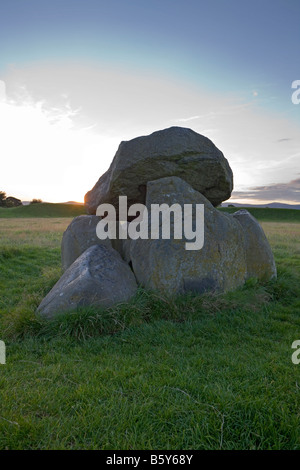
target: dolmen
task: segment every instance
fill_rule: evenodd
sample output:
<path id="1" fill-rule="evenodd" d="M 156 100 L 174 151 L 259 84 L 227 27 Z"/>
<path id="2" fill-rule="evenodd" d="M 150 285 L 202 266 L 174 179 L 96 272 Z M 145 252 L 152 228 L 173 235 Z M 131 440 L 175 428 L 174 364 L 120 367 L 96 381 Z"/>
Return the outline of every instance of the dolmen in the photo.
<path id="1" fill-rule="evenodd" d="M 86 215 L 81 215 L 73 220 L 63 235 L 61 250 L 63 275 L 43 300 L 37 310 L 38 315 L 48 318 L 85 306 L 98 306 L 106 308 L 118 303 L 127 302 L 135 295 L 138 287 L 157 292 L 167 297 L 190 292 L 201 295 L 206 292 L 221 293 L 236 289 L 252 277 L 264 282 L 276 277 L 276 267 L 272 251 L 262 228 L 256 219 L 246 209 L 230 214 L 219 210 L 217 206 L 229 198 L 233 189 L 233 174 L 228 162 L 221 151 L 207 138 L 190 129 L 179 127 L 173 127 L 121 143 L 108 170 L 85 196 Z"/>

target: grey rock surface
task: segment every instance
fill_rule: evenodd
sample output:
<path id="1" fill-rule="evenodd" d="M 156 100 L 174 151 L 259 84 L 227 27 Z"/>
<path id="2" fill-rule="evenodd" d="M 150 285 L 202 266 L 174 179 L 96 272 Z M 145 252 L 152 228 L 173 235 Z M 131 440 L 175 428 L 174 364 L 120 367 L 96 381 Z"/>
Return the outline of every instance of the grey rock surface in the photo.
<path id="1" fill-rule="evenodd" d="M 62 268 L 64 272 L 88 247 L 95 245 L 103 245 L 109 248 L 112 247 L 110 239 L 100 240 L 96 234 L 96 227 L 100 219 L 101 218 L 94 215 L 82 215 L 73 219 L 63 235 L 61 246 L 61 252 Z"/>
<path id="2" fill-rule="evenodd" d="M 260 280 L 269 280 L 277 276 L 276 266 L 273 254 L 270 245 L 262 228 L 258 221 L 246 210 L 240 210 L 231 215 L 241 224 L 244 231 L 245 247 L 247 270 L 247 278 L 255 277 Z"/>
<path id="3" fill-rule="evenodd" d="M 118 197 L 122 195 L 128 197 L 128 205 L 135 203 L 145 203 L 147 182 L 170 176 L 176 176 L 182 178 L 194 189 L 201 193 L 215 206 L 228 199 L 233 188 L 233 174 L 228 162 L 221 151 L 207 138 L 187 128 L 177 127 L 173 127 L 155 132 L 149 135 L 122 142 L 119 147 L 108 171 L 102 175 L 91 191 L 85 195 L 85 202 L 88 213 L 95 214 L 99 204 L 108 203 L 118 206 Z"/>
<path id="4" fill-rule="evenodd" d="M 94 305 L 104 307 L 108 307 L 121 302 L 126 302 L 136 293 L 137 285 L 135 277 L 128 264 L 124 262 L 119 254 L 114 249 L 106 247 L 102 245 L 94 245 L 86 250 L 66 271 L 38 307 L 37 314 L 45 318 L 51 318 L 65 312 L 76 309 L 77 307 Z"/>
<path id="5" fill-rule="evenodd" d="M 181 204 L 204 204 L 204 244 L 202 249 L 196 250 L 185 250 L 186 239 L 169 239 L 145 240 L 139 239 L 130 241 L 129 255 L 135 275 L 139 284 L 148 289 L 160 291 L 167 296 L 191 291 L 201 293 L 208 291 L 223 292 L 233 289 L 243 284 L 247 275 L 246 256 L 244 246 L 244 231 L 237 219 L 214 208 L 212 204 L 201 194 L 193 189 L 189 184 L 177 177 L 169 177 L 158 180 L 152 181 L 147 184 L 147 195 L 146 204 L 149 209 L 151 204 L 160 204 L 165 203 L 169 205 L 176 203 Z M 194 217 L 193 222 L 194 230 L 196 227 L 196 221 Z"/>

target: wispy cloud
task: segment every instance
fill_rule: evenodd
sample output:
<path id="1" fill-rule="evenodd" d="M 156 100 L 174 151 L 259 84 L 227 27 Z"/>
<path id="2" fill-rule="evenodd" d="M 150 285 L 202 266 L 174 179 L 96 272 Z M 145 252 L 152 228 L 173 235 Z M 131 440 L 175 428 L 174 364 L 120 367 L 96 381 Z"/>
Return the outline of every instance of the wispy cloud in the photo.
<path id="1" fill-rule="evenodd" d="M 300 177 L 287 183 L 279 183 L 262 186 L 250 187 L 248 191 L 233 191 L 231 198 L 237 201 L 240 199 L 247 199 L 265 201 L 271 202 L 284 201 L 298 203 L 300 202 Z"/>
<path id="2" fill-rule="evenodd" d="M 214 110 L 203 114 L 194 115 L 190 117 L 184 118 L 172 119 L 172 122 L 186 122 L 194 120 L 204 119 L 207 120 L 211 120 L 216 118 L 220 116 L 226 116 L 233 115 L 248 108 L 251 108 L 252 104 L 251 102 L 233 105 L 219 105 L 217 109 L 215 106 L 218 98 L 216 97 L 214 104 Z"/>
<path id="3" fill-rule="evenodd" d="M 65 96 L 60 106 L 53 106 L 46 100 L 35 100 L 24 85 L 18 89 L 13 98 L 6 94 L 5 82 L 0 81 L 0 127 L 1 131 L 0 152 L 6 162 L 14 162 L 2 166 L 1 173 L 3 188 L 8 194 L 25 199 L 36 197 L 55 202 L 61 202 L 68 199 L 82 201 L 87 188 L 94 184 L 95 176 L 84 171 L 87 160 L 94 156 L 109 153 L 111 144 L 114 150 L 119 142 L 93 133 L 93 126 L 83 126 L 79 128 L 76 119 L 80 112 L 80 108 L 73 108 Z M 102 170 L 106 170 L 108 165 L 104 161 Z"/>
<path id="4" fill-rule="evenodd" d="M 173 121 L 175 122 L 187 122 L 198 119 L 201 117 L 197 115 L 198 116 L 192 116 L 192 117 L 177 119 Z"/>
<path id="5" fill-rule="evenodd" d="M 299 170 L 300 126 L 282 114 L 265 110 L 260 105 L 261 87 L 254 83 L 246 95 L 238 95 L 238 90 L 225 95 L 202 88 L 185 86 L 182 82 L 170 81 L 167 77 L 155 76 L 120 68 L 104 67 L 83 63 L 44 63 L 21 68 L 12 68 L 2 77 L 6 83 L 8 98 L 0 115 L 1 126 L 0 155 L 7 155 L 6 161 L 13 160 L 20 176 L 13 175 L 8 167 L 1 171 L 6 191 L 13 192 L 19 197 L 36 187 L 30 197 L 50 198 L 49 193 L 53 194 L 53 180 L 56 185 L 55 193 L 60 201 L 67 197 L 60 192 L 67 190 L 66 183 L 84 194 L 108 167 L 121 141 L 126 140 L 174 125 L 189 127 L 211 139 L 228 160 L 233 171 L 235 189 L 245 195 L 250 193 L 267 195 L 266 190 L 253 189 L 274 183 L 292 180 Z M 253 98 L 250 90 L 259 90 L 259 97 Z M 79 199 L 69 190 L 68 199 Z M 5 93 L 5 86 L 0 87 L 0 99 Z M 48 184 L 49 190 L 46 196 L 44 189 Z"/>

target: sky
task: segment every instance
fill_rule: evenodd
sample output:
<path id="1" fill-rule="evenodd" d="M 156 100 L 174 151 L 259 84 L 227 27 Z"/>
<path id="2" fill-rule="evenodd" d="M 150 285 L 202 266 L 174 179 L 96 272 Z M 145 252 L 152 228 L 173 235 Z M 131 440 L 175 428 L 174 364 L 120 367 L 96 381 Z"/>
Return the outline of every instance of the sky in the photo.
<path id="1" fill-rule="evenodd" d="M 300 32 L 300 0 L 60 0 L 0 0 L 0 190 L 23 200 L 38 198 L 48 202 L 83 201 L 85 194 L 108 168 L 121 141 L 173 126 L 187 127 L 210 138 L 228 160 L 234 175 L 234 189 L 230 202 L 253 203 L 283 202 L 293 204 L 300 204 L 300 65 L 299 54 Z"/>

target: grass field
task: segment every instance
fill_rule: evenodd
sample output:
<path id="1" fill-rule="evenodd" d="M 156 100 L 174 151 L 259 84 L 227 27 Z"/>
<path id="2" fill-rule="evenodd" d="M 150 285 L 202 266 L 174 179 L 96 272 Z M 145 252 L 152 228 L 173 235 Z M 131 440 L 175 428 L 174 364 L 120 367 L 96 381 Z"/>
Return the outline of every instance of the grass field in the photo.
<path id="1" fill-rule="evenodd" d="M 132 302 L 106 311 L 86 309 L 52 322 L 37 321 L 34 313 L 38 304 L 60 276 L 60 243 L 62 234 L 74 216 L 46 218 L 0 218 L 0 338 L 6 342 L 7 363 L 0 366 L 0 449 L 296 449 L 300 450 L 300 366 L 292 363 L 292 342 L 300 338 L 300 225 L 294 215 L 284 210 L 272 214 L 273 209 L 267 209 L 269 219 L 262 212 L 260 219 L 275 254 L 278 271 L 278 280 L 261 285 L 251 280 L 242 289 L 220 296 L 187 296 L 167 301 L 155 295 L 140 291 Z"/>
<path id="2" fill-rule="evenodd" d="M 13 208 L 0 208 L 0 218 L 28 218 L 69 217 L 75 217 L 86 213 L 84 206 L 76 204 L 69 204 L 42 203 L 38 204 L 32 204 L 25 206 L 21 206 Z M 282 209 L 256 208 L 247 208 L 248 211 L 256 218 L 260 221 L 291 222 L 300 223 L 300 211 L 293 209 L 286 210 Z M 229 213 L 235 213 L 240 208 L 230 207 L 223 207 L 219 210 Z"/>
<path id="3" fill-rule="evenodd" d="M 255 218 L 261 222 L 268 222 L 266 221 L 272 222 L 272 221 L 276 222 L 278 221 L 282 223 L 287 222 L 291 222 L 300 223 L 300 210 L 292 209 L 268 208 L 262 208 L 248 207 L 244 209 L 249 211 Z M 235 212 L 241 208 L 229 207 L 220 208 L 220 210 L 231 214 Z"/>

